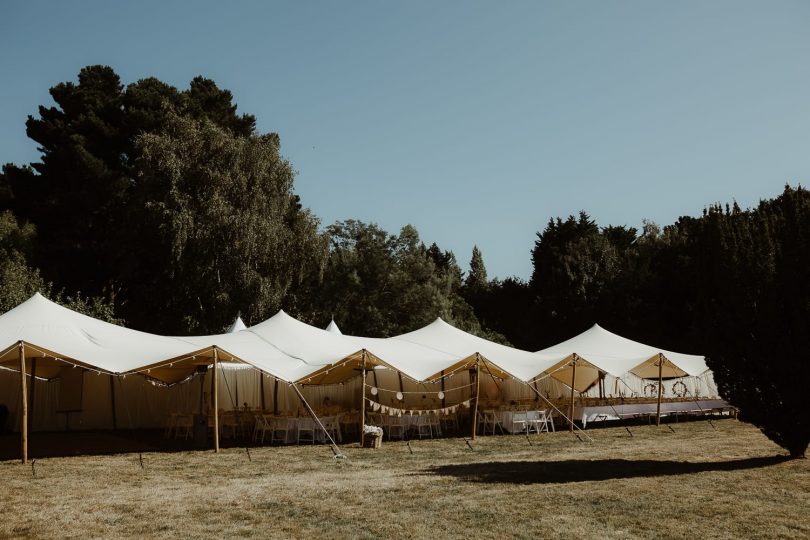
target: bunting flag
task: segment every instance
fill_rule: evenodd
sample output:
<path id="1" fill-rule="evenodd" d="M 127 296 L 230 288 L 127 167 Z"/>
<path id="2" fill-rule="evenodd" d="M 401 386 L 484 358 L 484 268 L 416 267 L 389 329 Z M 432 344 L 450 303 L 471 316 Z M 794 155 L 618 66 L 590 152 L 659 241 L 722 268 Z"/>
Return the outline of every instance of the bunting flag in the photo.
<path id="1" fill-rule="evenodd" d="M 371 407 L 373 411 L 400 417 L 404 415 L 417 416 L 433 414 L 453 414 L 457 412 L 460 407 L 469 408 L 471 404 L 469 400 L 453 406 L 434 409 L 400 409 L 395 407 L 383 405 L 367 397 L 366 400 Z"/>

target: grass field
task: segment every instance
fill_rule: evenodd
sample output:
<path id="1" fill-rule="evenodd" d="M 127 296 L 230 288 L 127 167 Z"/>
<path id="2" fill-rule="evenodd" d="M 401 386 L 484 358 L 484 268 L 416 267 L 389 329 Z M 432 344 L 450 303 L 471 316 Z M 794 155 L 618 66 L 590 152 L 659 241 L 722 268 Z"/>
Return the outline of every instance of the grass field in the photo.
<path id="1" fill-rule="evenodd" d="M 0 462 L 0 537 L 120 537 L 125 536 L 359 538 L 453 537 L 702 538 L 810 538 L 810 460 L 787 460 L 784 453 L 752 427 L 730 419 L 715 422 L 715 430 L 705 420 L 671 425 L 675 432 L 664 426 L 636 426 L 632 438 L 623 427 L 589 430 L 594 442 L 581 442 L 566 432 L 533 436 L 532 445 L 522 436 L 478 437 L 471 451 L 460 438 L 410 443 L 384 443 L 380 450 L 360 449 L 356 444 L 341 447 L 347 458 L 337 461 L 326 446 L 251 448 L 229 448 L 219 455 L 209 452 L 145 453 L 141 468 L 138 454 L 37 459 L 35 479 L 31 468 L 14 461 Z"/>

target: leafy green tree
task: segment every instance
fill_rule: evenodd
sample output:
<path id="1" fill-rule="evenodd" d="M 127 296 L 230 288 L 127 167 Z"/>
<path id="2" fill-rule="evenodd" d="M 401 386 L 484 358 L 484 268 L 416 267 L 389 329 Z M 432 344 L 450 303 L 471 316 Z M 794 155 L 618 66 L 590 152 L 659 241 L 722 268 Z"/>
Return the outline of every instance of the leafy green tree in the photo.
<path id="1" fill-rule="evenodd" d="M 80 289 L 94 295 L 122 287 L 119 271 L 130 250 L 120 233 L 139 225 L 126 210 L 132 205 L 132 192 L 138 181 L 135 165 L 141 154 L 135 140 L 140 134 L 161 131 L 169 118 L 168 111 L 196 119 L 208 119 L 234 135 L 249 136 L 255 134 L 255 118 L 249 115 L 237 116 L 230 91 L 219 89 L 213 81 L 197 76 L 186 91 L 181 91 L 154 78 L 144 79 L 125 87 L 111 67 L 89 66 L 79 72 L 78 83 L 66 82 L 58 84 L 49 90 L 56 106 L 40 106 L 37 117 L 29 116 L 26 125 L 28 136 L 37 143 L 42 154 L 41 161 L 27 166 L 4 165 L 0 181 L 0 204 L 37 228 L 37 244 L 32 256 L 33 265 L 41 267 L 45 278 L 73 291 Z M 122 307 L 127 308 L 126 298 L 122 298 Z"/>
<path id="2" fill-rule="evenodd" d="M 538 328 L 544 328 L 543 336 L 535 344 L 537 348 L 553 344 L 560 335 L 570 337 L 592 325 L 598 314 L 598 307 L 604 291 L 621 270 L 618 250 L 584 211 L 577 218 L 570 216 L 564 221 L 558 218 L 549 222 L 545 230 L 539 234 L 532 253 L 533 271 L 529 286 L 534 298 L 534 320 Z"/>
<path id="3" fill-rule="evenodd" d="M 5 211 L 0 214 L 0 251 L 2 255 L 0 259 L 0 313 L 7 311 L 31 297 L 36 292 L 46 290 L 47 285 L 36 269 L 29 266 L 26 259 L 26 252 L 30 251 L 34 233 L 34 227 L 29 224 L 20 225 L 14 215 L 9 211 Z"/>
<path id="4" fill-rule="evenodd" d="M 473 291 L 484 290 L 488 287 L 489 283 L 486 270 L 481 252 L 477 246 L 473 247 L 470 265 L 470 270 L 466 278 L 465 283 L 466 287 Z"/>
<path id="5" fill-rule="evenodd" d="M 441 250 L 434 244 L 428 248 L 420 241 L 417 231 L 410 225 L 403 227 L 398 235 L 390 234 L 375 224 L 369 224 L 354 220 L 336 222 L 327 229 L 331 239 L 330 251 L 322 281 L 313 285 L 309 293 L 310 305 L 301 310 L 305 318 L 316 323 L 327 320 L 333 316 L 345 333 L 385 337 L 409 331 L 432 322 L 437 316 L 466 329 L 480 331 L 471 308 L 459 294 L 462 274 L 452 253 Z"/>
<path id="6" fill-rule="evenodd" d="M 102 297 L 84 297 L 80 294 L 68 295 L 63 291 L 54 292 L 52 285 L 44 280 L 37 269 L 30 266 L 27 261 L 27 255 L 32 249 L 36 235 L 34 227 L 27 223 L 21 225 L 11 211 L 0 212 L 0 313 L 4 313 L 30 298 L 34 293 L 38 292 L 71 309 L 115 324 L 122 324 L 122 320 L 116 316 L 113 300 Z"/>
<path id="7" fill-rule="evenodd" d="M 162 132 L 141 134 L 135 142 L 140 157 L 134 165 L 136 175 L 127 216 L 140 227 L 130 230 L 128 258 L 123 263 L 129 303 L 128 315 L 137 326 L 179 332 L 212 332 L 220 330 L 240 309 L 247 321 L 261 321 L 283 306 L 288 293 L 311 276 L 319 274 L 327 252 L 327 238 L 318 232 L 318 220 L 302 207 L 293 191 L 294 172 L 289 162 L 280 155 L 279 138 L 273 135 L 239 136 L 207 119 L 195 120 L 169 112 Z M 160 298 L 160 313 L 155 313 L 155 298 Z"/>
<path id="8" fill-rule="evenodd" d="M 804 189 L 787 187 L 778 198 L 763 201 L 752 210 L 716 206 L 709 208 L 701 218 L 681 219 L 677 225 L 692 263 L 691 275 L 696 293 L 681 304 L 694 311 L 694 318 L 704 334 L 702 343 L 722 396 L 740 408 L 740 418 L 757 426 L 770 438 L 788 450 L 793 457 L 804 456 L 810 439 L 810 421 L 805 413 L 807 403 L 805 385 L 810 373 L 810 283 L 807 278 L 810 260 L 810 192 Z"/>

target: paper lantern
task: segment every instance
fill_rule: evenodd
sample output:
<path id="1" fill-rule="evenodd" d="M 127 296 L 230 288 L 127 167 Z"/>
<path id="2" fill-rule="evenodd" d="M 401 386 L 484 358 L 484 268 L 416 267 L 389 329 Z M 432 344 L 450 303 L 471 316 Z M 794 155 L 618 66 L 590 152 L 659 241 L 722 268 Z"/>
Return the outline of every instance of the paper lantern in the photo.
<path id="1" fill-rule="evenodd" d="M 438 394 L 438 397 L 440 400 L 445 398 L 445 396 L 444 392 L 440 391 Z"/>
<path id="2" fill-rule="evenodd" d="M 376 396 L 378 393 L 378 389 L 375 387 L 371 387 L 370 391 L 372 395 Z"/>
<path id="3" fill-rule="evenodd" d="M 397 392 L 396 397 L 397 400 L 401 401 L 403 400 L 403 396 L 402 392 Z"/>

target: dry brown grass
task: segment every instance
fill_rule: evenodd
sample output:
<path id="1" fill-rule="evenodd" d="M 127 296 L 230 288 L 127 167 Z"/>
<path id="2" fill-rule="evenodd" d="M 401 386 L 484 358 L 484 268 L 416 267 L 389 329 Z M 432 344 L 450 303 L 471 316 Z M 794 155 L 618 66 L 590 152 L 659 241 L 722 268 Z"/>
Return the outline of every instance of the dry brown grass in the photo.
<path id="1" fill-rule="evenodd" d="M 480 437 L 471 452 L 461 439 L 412 442 L 413 455 L 403 443 L 384 443 L 382 450 L 365 450 L 353 445 L 344 448 L 347 460 L 335 460 L 326 446 L 311 446 L 251 449 L 252 462 L 244 449 L 231 448 L 216 456 L 210 452 L 144 453 L 145 468 L 141 470 L 137 454 L 38 459 L 36 480 L 29 467 L 13 461 L 0 462 L 0 536 L 89 537 L 171 536 L 194 537 L 273 537 L 340 538 L 417 537 L 748 538 L 810 537 L 810 460 L 785 460 L 783 452 L 752 427 L 733 420 L 715 421 L 716 431 L 705 421 L 676 424 L 673 428 L 646 426 L 633 428 L 633 438 L 622 427 L 592 430 L 593 443 L 581 443 L 566 432 L 533 437 L 533 446 L 520 436 Z"/>

